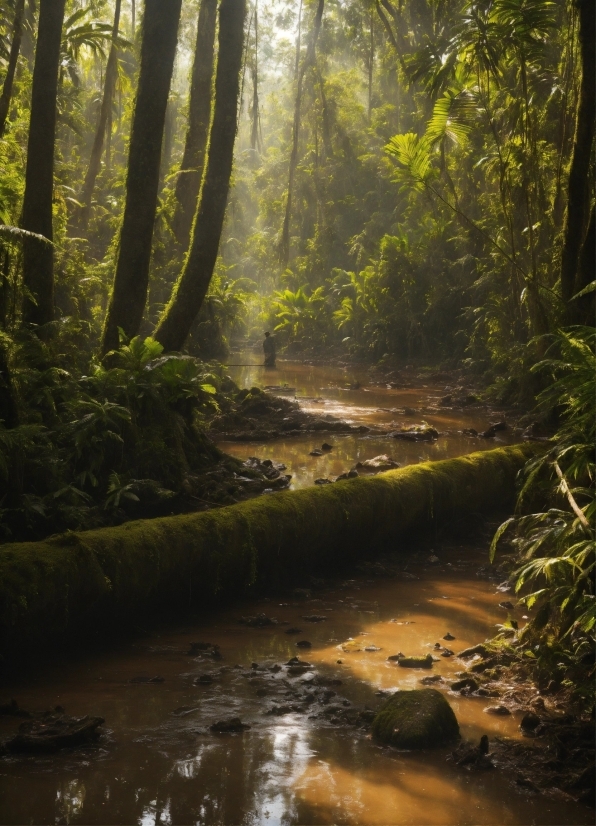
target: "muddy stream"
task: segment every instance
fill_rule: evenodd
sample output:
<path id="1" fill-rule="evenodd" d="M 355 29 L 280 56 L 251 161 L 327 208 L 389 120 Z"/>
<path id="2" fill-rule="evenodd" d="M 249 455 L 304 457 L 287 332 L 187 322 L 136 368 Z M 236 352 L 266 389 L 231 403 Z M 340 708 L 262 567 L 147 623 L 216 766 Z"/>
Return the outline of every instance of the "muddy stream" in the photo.
<path id="1" fill-rule="evenodd" d="M 465 666 L 455 657 L 438 659 L 431 672 L 400 667 L 386 658 L 400 651 L 413 655 L 427 654 L 448 632 L 456 639 L 448 644 L 456 652 L 485 639 L 505 616 L 497 581 L 486 578 L 486 548 L 444 543 L 396 557 L 392 575 L 375 576 L 375 568 L 340 573 L 337 580 L 314 583 L 311 589 L 230 606 L 182 626 L 162 626 L 105 651 L 94 651 L 3 685 L 2 696 L 15 697 L 23 709 L 40 710 L 60 705 L 71 715 L 98 714 L 106 719 L 105 733 L 96 746 L 45 756 L 7 757 L 0 759 L 0 822 L 6 824 L 388 824 L 463 826 L 479 824 L 589 824 L 594 814 L 585 807 L 516 788 L 499 770 L 472 773 L 448 760 L 449 748 L 411 754 L 374 745 L 366 730 L 334 722 L 342 707 L 378 708 L 386 691 L 416 687 L 426 674 L 440 674 L 465 738 L 477 741 L 481 735 L 519 737 L 519 713 L 504 718 L 484 713 L 488 698 L 459 696 L 449 691 L 449 678 Z M 451 456 L 494 445 L 474 442 L 456 432 L 466 427 L 487 427 L 486 413 L 439 412 L 421 417 L 446 434 L 433 444 L 388 443 L 381 437 L 334 436 L 331 455 L 309 458 L 313 435 L 263 444 L 225 444 L 235 455 L 269 457 L 285 462 L 296 487 L 348 469 L 355 461 L 388 452 L 401 463 Z M 286 382 L 297 388 L 297 395 L 323 399 L 327 411 L 356 423 L 391 422 L 392 413 L 377 408 L 425 407 L 443 388 L 342 390 L 342 371 L 290 365 L 275 374 L 275 383 Z M 235 715 L 250 727 L 239 733 L 213 734 L 210 724 Z M 273 383 L 258 370 L 239 369 L 235 378 L 248 386 Z M 191 651 L 191 643 L 203 641 L 219 646 L 222 659 Z M 261 614 L 277 619 L 277 624 L 250 628 L 238 619 Z M 299 675 L 290 672 L 284 664 L 296 655 L 313 666 Z M 0 716 L 0 738 L 16 730 L 19 720 Z M 298 640 L 309 640 L 311 648 L 296 647 Z M 326 618 L 312 623 L 305 616 Z M 285 633 L 296 626 L 301 634 Z"/>

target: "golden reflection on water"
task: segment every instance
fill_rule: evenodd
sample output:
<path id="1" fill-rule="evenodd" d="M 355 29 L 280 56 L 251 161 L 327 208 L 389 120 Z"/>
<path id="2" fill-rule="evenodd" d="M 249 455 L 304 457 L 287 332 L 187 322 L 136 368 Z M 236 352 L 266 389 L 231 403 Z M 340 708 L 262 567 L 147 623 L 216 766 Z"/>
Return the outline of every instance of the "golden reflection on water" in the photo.
<path id="1" fill-rule="evenodd" d="M 467 427 L 482 431 L 488 427 L 491 416 L 485 409 L 453 410 L 436 407 L 445 392 L 443 387 L 425 387 L 395 389 L 384 387 L 367 387 L 368 376 L 361 370 L 278 361 L 278 369 L 272 372 L 259 366 L 248 368 L 230 368 L 230 374 L 242 387 L 290 384 L 295 390 L 295 395 L 304 411 L 320 416 L 331 415 L 357 425 L 378 426 L 388 430 L 425 421 L 442 434 L 435 442 L 407 442 L 372 433 L 365 435 L 317 433 L 265 442 L 257 440 L 250 442 L 219 442 L 223 450 L 241 459 L 251 456 L 284 462 L 293 478 L 291 485 L 294 489 L 310 485 L 318 478 L 333 478 L 350 469 L 355 463 L 386 453 L 402 465 L 454 457 L 477 450 L 489 449 L 515 440 L 512 431 L 499 432 L 497 439 L 473 439 L 459 432 Z M 324 441 L 333 443 L 333 451 L 318 457 L 310 457 L 309 452 Z M 417 409 L 416 413 L 406 417 L 389 411 L 406 407 Z M 346 390 L 345 386 L 357 382 L 363 384 L 358 390 Z M 257 361 L 252 354 L 236 361 Z"/>

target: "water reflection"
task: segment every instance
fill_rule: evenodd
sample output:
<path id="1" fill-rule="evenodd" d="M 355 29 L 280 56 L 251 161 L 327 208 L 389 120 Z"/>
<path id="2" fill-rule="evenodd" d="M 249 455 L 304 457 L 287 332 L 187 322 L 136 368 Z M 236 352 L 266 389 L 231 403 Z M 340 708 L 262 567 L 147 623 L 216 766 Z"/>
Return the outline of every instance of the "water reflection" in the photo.
<path id="1" fill-rule="evenodd" d="M 222 442 L 221 446 L 225 451 L 243 459 L 253 456 L 283 461 L 293 477 L 292 488 L 298 488 L 312 484 L 316 478 L 336 477 L 357 463 L 381 454 L 388 454 L 402 465 L 454 457 L 476 450 L 483 450 L 515 441 L 511 430 L 499 433 L 497 439 L 476 439 L 463 435 L 460 431 L 470 427 L 482 432 L 489 425 L 489 414 L 484 409 L 454 410 L 436 407 L 443 394 L 443 388 L 426 386 L 413 388 L 366 387 L 367 374 L 359 369 L 307 365 L 296 362 L 278 362 L 279 368 L 272 379 L 271 372 L 259 366 L 230 368 L 230 373 L 240 386 L 265 386 L 269 384 L 287 384 L 295 389 L 296 398 L 307 412 L 320 416 L 330 414 L 354 424 L 363 424 L 387 429 L 426 421 L 442 434 L 438 441 L 412 443 L 372 434 L 364 435 L 312 434 L 267 442 L 257 441 L 248 443 Z M 323 441 L 332 442 L 334 450 L 319 457 L 309 457 L 309 452 Z M 405 406 L 418 411 L 408 416 L 399 415 Z M 358 390 L 344 390 L 346 384 L 363 384 Z"/>

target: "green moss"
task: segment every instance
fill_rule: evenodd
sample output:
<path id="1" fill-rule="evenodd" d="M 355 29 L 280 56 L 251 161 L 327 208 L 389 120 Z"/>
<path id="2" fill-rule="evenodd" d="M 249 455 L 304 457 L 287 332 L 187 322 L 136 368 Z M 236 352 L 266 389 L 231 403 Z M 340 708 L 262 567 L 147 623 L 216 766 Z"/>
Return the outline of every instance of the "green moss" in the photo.
<path id="1" fill-rule="evenodd" d="M 398 660 L 398 665 L 402 667 L 415 668 L 432 668 L 433 660 L 433 656 L 429 654 L 423 657 L 400 657 Z"/>
<path id="2" fill-rule="evenodd" d="M 397 550 L 408 533 L 472 513 L 513 503 L 515 475 L 536 448 L 533 444 L 482 452 L 451 460 L 424 463 L 366 478 L 347 480 L 330 486 L 283 492 L 212 511 L 130 522 L 118 527 L 56 536 L 41 542 L 0 545 L 0 653 L 6 655 L 16 651 L 62 643 L 67 636 L 99 633 L 109 624 L 121 622 L 150 607 L 172 604 L 178 608 L 204 605 L 207 600 L 246 592 L 250 589 L 288 584 L 316 571 L 332 571 L 352 561 L 372 555 L 383 545 Z"/>
<path id="3" fill-rule="evenodd" d="M 459 736 L 459 726 L 453 710 L 443 695 L 435 689 L 423 689 L 417 690 L 396 692 L 374 718 L 372 726 L 373 737 L 381 742 L 389 744 L 399 748 L 410 749 L 427 748 L 441 745 Z"/>

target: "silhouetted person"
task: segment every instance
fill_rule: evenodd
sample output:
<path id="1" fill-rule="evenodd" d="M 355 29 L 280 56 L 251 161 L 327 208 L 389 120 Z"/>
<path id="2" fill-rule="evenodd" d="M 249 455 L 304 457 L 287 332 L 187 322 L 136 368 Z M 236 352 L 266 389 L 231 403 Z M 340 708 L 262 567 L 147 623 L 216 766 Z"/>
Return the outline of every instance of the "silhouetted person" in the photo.
<path id="1" fill-rule="evenodd" d="M 265 367 L 275 368 L 276 364 L 276 350 L 275 339 L 269 332 L 265 332 L 265 338 L 263 342 L 263 349 L 265 358 L 264 363 Z"/>

